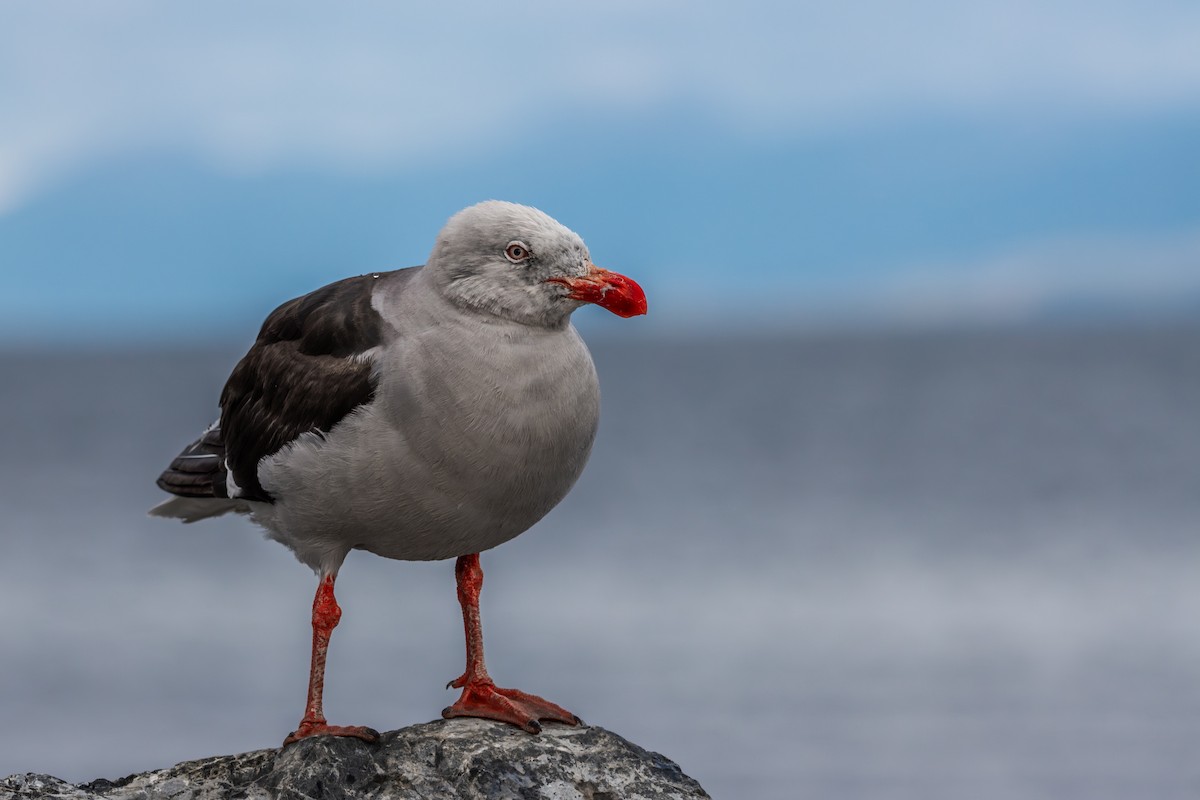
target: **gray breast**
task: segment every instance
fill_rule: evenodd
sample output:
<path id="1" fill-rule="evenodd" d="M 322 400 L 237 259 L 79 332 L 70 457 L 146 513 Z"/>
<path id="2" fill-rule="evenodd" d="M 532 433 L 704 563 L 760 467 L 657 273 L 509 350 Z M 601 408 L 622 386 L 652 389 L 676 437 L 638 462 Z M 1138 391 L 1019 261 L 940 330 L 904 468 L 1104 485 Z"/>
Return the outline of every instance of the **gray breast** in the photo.
<path id="1" fill-rule="evenodd" d="M 264 467 L 265 483 L 282 488 L 273 529 L 297 551 L 362 548 L 386 557 L 413 560 L 443 559 L 487 549 L 510 539 L 532 526 L 562 499 L 582 472 L 594 440 L 599 412 L 599 387 L 589 352 L 573 329 L 544 331 L 441 326 L 434 335 L 402 336 L 379 356 L 380 380 L 375 402 L 342 423 L 323 440 L 315 437 Z M 344 466 L 335 471 L 323 468 L 333 460 Z"/>
<path id="2" fill-rule="evenodd" d="M 595 371 L 587 349 L 573 329 L 547 332 L 505 327 L 496 332 L 467 330 L 416 339 L 397 355 L 401 363 L 384 378 L 383 392 L 388 413 L 404 431 L 413 457 L 436 467 L 445 489 L 462 491 L 465 502 L 478 502 L 488 514 L 525 508 L 540 510 L 537 519 L 559 501 L 578 477 L 590 452 L 599 415 L 599 393 Z"/>

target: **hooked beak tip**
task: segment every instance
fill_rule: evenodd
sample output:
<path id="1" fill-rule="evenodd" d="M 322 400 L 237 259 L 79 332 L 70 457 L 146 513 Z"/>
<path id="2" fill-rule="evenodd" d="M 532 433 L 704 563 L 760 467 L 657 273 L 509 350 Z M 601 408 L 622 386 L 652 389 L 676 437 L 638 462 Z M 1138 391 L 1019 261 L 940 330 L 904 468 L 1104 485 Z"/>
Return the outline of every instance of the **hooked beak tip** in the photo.
<path id="1" fill-rule="evenodd" d="M 577 278 L 551 278 L 548 282 L 560 283 L 571 289 L 567 296 L 577 301 L 595 304 L 621 317 L 626 318 L 647 314 L 647 301 L 644 291 L 636 281 L 623 275 L 591 265 L 589 272 L 584 276 Z"/>

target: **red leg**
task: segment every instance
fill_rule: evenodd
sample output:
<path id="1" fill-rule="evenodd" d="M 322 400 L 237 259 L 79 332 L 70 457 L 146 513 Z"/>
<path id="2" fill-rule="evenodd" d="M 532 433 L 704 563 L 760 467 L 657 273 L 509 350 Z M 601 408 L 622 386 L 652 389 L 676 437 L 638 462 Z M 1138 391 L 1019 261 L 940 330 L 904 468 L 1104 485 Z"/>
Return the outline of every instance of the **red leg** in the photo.
<path id="1" fill-rule="evenodd" d="M 371 742 L 377 741 L 380 735 L 371 728 L 359 726 L 329 726 L 323 714 L 322 699 L 326 657 L 331 634 L 341 618 L 341 610 L 336 601 L 334 593 L 335 574 L 323 574 L 314 598 L 312 615 L 313 639 L 310 676 L 305 714 L 298 728 L 285 739 L 284 744 L 290 744 L 310 736 L 325 735 L 356 737 Z"/>
<path id="2" fill-rule="evenodd" d="M 581 722 L 574 714 L 542 698 L 516 690 L 496 687 L 488 674 L 484 661 L 482 634 L 478 602 L 483 580 L 478 554 L 458 557 L 455 568 L 459 600 L 462 607 L 466 640 L 467 663 L 465 673 L 447 686 L 464 689 L 460 699 L 441 713 L 444 718 L 468 716 L 497 720 L 515 725 L 531 733 L 540 733 L 539 719 L 557 721 L 573 725 Z"/>

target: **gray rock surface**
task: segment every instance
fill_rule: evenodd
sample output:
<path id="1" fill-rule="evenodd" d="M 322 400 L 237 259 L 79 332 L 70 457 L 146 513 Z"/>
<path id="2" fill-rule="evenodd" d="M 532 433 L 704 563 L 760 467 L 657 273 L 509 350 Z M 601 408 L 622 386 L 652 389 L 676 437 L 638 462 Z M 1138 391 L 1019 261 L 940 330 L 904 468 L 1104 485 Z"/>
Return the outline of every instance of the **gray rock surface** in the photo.
<path id="1" fill-rule="evenodd" d="M 111 781 L 100 779 L 78 786 L 43 774 L 14 775 L 0 782 L 0 800 L 242 800 L 339 800 L 343 798 L 462 798 L 472 800 L 685 800 L 709 797 L 699 785 L 666 757 L 643 749 L 602 728 L 547 723 L 541 735 L 533 736 L 511 726 L 473 718 L 420 724 L 384 734 L 377 745 L 355 739 L 324 737 L 308 739 L 289 747 L 199 760 Z"/>

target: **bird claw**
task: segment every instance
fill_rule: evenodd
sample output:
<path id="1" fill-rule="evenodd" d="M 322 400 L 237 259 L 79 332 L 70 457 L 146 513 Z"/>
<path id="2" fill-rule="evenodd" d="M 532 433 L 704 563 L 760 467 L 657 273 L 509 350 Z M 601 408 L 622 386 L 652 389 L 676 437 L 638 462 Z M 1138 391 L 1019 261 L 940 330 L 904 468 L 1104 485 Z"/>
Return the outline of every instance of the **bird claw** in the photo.
<path id="1" fill-rule="evenodd" d="M 538 734 L 543 730 L 539 720 L 555 721 L 570 725 L 582 724 L 580 718 L 563 708 L 540 697 L 517 690 L 496 687 L 491 681 L 462 682 L 463 694 L 457 702 L 442 711 L 442 716 L 447 719 L 458 717 L 474 717 L 494 720 L 514 725 L 532 734 Z"/>
<path id="2" fill-rule="evenodd" d="M 319 722 L 304 720 L 297 729 L 286 737 L 283 744 L 289 745 L 306 738 L 321 736 L 351 737 L 360 739 L 369 743 L 375 743 L 379 741 L 380 735 L 377 730 L 364 726 L 341 726 L 329 725 L 323 721 Z"/>

